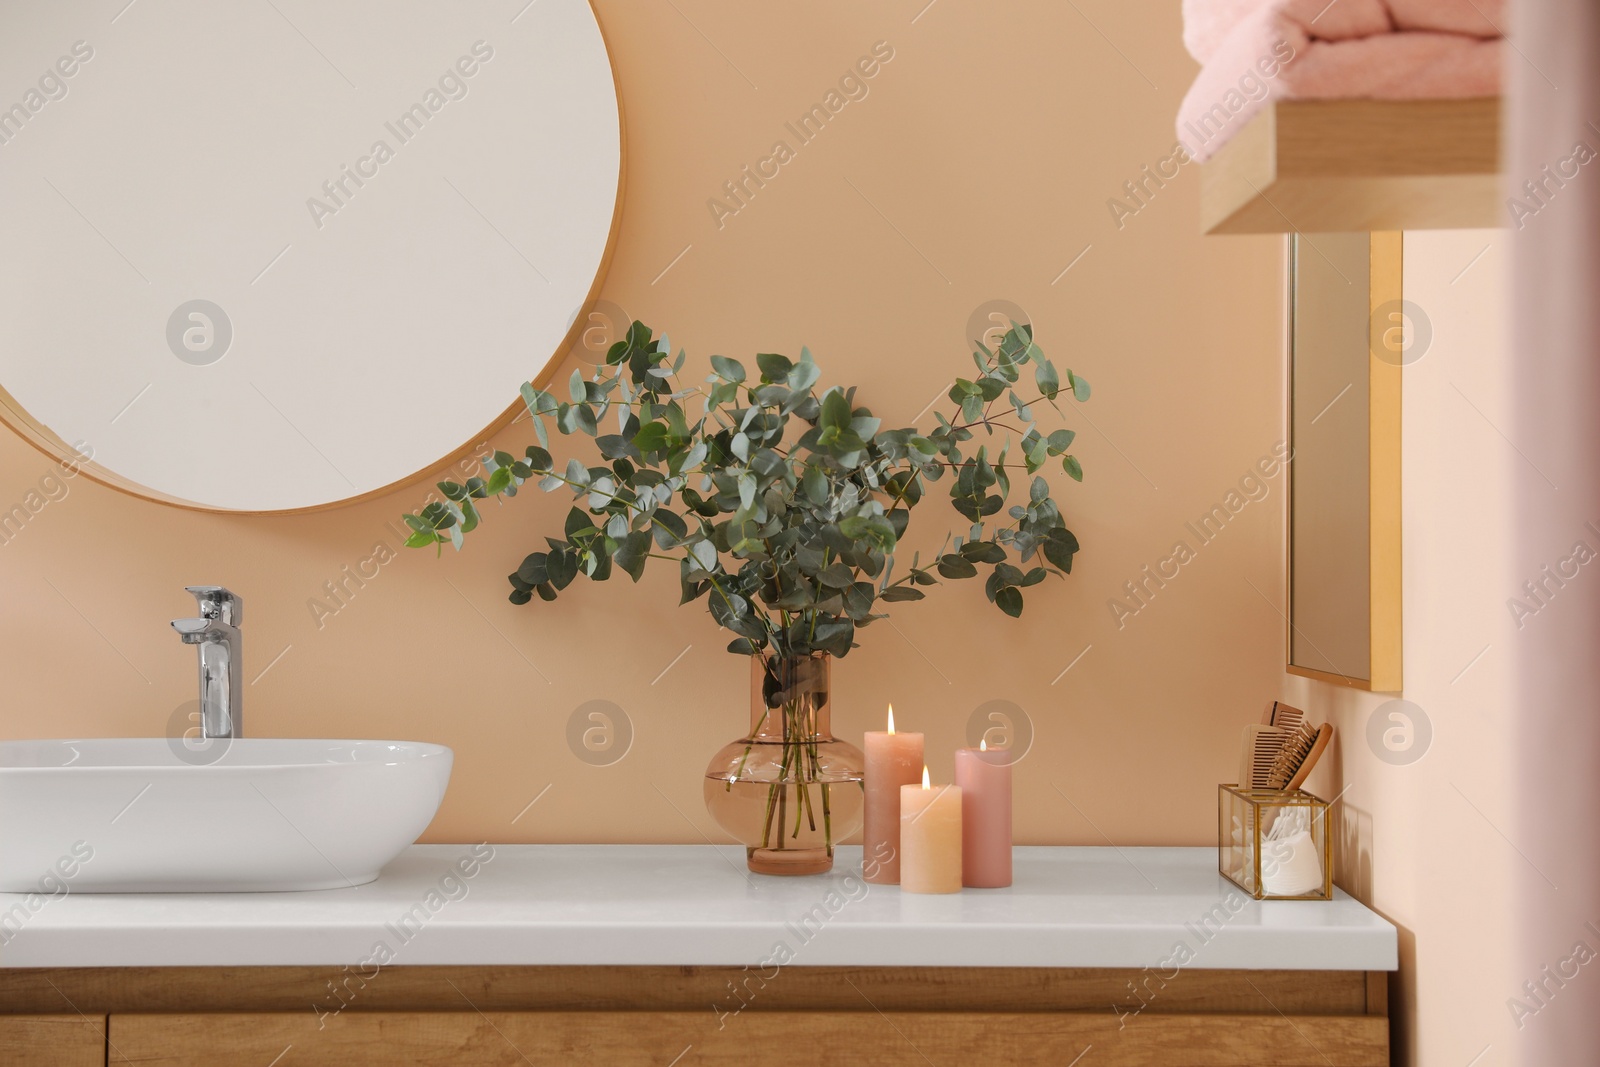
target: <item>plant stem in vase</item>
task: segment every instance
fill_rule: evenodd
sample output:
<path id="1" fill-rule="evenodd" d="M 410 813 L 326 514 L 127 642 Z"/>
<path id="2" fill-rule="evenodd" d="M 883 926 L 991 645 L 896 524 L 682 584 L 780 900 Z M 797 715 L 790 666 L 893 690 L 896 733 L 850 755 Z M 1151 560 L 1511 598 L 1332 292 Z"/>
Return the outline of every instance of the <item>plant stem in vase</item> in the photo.
<path id="1" fill-rule="evenodd" d="M 830 709 L 831 655 L 815 653 L 803 657 L 751 656 L 751 724 L 749 734 L 720 750 L 707 767 L 703 791 L 708 808 L 721 826 L 746 846 L 750 870 L 766 874 L 815 874 L 832 869 L 835 843 L 857 830 L 861 819 L 863 757 L 856 747 L 831 736 Z"/>

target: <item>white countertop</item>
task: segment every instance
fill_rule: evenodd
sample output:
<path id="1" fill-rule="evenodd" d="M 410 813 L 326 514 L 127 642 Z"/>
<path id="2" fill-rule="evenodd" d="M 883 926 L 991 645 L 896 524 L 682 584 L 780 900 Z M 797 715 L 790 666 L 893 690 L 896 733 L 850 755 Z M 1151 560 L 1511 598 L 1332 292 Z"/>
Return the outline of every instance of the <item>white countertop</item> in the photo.
<path id="1" fill-rule="evenodd" d="M 782 879 L 750 875 L 738 846 L 498 845 L 471 878 L 461 878 L 454 864 L 487 846 L 421 845 L 409 848 L 373 883 L 353 888 L 298 893 L 115 895 L 72 894 L 28 901 L 20 894 L 0 894 L 0 967 L 355 965 L 372 959 L 381 942 L 396 965 L 753 965 L 772 958 L 781 941 L 795 965 L 1141 967 L 1178 964 L 1207 969 L 1393 970 L 1398 966 L 1395 927 L 1341 891 L 1333 902 L 1255 902 L 1218 875 L 1213 848 L 1018 847 L 1013 887 L 920 897 L 860 880 L 861 849 L 841 847 L 833 874 Z"/>

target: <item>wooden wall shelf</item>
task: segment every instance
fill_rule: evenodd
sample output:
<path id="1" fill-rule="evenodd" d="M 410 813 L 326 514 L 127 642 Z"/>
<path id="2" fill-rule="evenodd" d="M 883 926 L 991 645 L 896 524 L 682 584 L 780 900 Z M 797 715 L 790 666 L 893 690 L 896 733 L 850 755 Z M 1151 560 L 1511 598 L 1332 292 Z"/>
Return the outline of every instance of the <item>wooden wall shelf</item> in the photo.
<path id="1" fill-rule="evenodd" d="M 1460 100 L 1390 101 L 1371 100 L 1279 101 L 1258 115 L 1201 168 L 1201 227 L 1206 234 L 1374 231 L 1494 227 L 1505 223 L 1500 190 L 1500 98 L 1476 98 Z"/>

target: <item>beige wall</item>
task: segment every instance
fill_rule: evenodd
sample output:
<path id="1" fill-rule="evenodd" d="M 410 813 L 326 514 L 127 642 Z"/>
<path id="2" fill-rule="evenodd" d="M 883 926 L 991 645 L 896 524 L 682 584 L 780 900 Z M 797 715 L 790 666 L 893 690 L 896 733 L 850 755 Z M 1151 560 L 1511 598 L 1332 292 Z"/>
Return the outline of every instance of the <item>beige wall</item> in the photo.
<path id="1" fill-rule="evenodd" d="M 1022 621 L 1005 619 L 974 584 L 940 590 L 872 631 L 837 672 L 839 732 L 858 741 L 894 701 L 903 727 L 927 731 L 933 774 L 947 779 L 970 712 L 986 700 L 1011 700 L 1031 714 L 1038 742 L 1017 773 L 1017 832 L 1021 842 L 1212 843 L 1216 783 L 1232 775 L 1239 726 L 1281 688 L 1281 475 L 1120 629 L 1106 602 L 1161 558 L 1281 439 L 1280 242 L 1271 238 L 1200 238 L 1192 167 L 1117 228 L 1106 201 L 1172 149 L 1171 115 L 1195 68 L 1181 48 L 1178 5 L 933 3 L 768 5 L 600 0 L 597 7 L 615 55 L 628 126 L 627 204 L 604 297 L 661 329 L 698 357 L 812 347 L 829 381 L 855 382 L 888 420 L 908 421 L 969 362 L 963 338 L 970 311 L 995 296 L 1022 304 L 1051 356 L 1094 382 L 1093 402 L 1070 417 L 1088 475 L 1082 487 L 1055 479 L 1083 549 L 1073 578 L 1031 589 Z M 194 691 L 194 658 L 165 624 L 192 608 L 184 583 L 223 582 L 247 598 L 248 728 L 255 735 L 419 738 L 449 743 L 458 753 L 453 784 L 428 840 L 697 841 L 716 833 L 700 802 L 700 774 L 709 755 L 746 725 L 746 674 L 700 608 L 677 610 L 674 574 L 575 589 L 554 606 L 506 604 L 504 576 L 569 506 L 534 492 L 497 511 L 462 555 L 405 552 L 319 627 L 307 602 L 394 535 L 390 521 L 422 499 L 422 487 L 321 515 L 234 519 L 160 508 L 79 480 L 0 549 L 2 736 L 157 735 Z M 719 230 L 706 204 L 880 40 L 895 49 L 869 90 Z M 636 736 L 629 755 L 608 768 L 580 763 L 565 742 L 568 715 L 589 699 L 613 701 L 630 715 Z M 51 465 L 18 440 L 0 436 L 0 508 L 22 499 Z M 920 508 L 914 529 L 930 549 L 956 514 L 937 500 Z M 499 435 L 496 445 L 520 451 L 522 426 Z M 440 388 L 449 388 L 452 358 L 441 353 Z"/>
<path id="2" fill-rule="evenodd" d="M 1519 634 L 1506 605 L 1527 576 L 1514 573 L 1510 562 L 1511 496 L 1516 480 L 1540 477 L 1509 443 L 1512 367 L 1505 357 L 1505 282 L 1510 250 L 1507 230 L 1407 233 L 1404 246 L 1404 292 L 1432 323 L 1432 346 L 1403 372 L 1403 563 L 1405 691 L 1401 694 L 1365 694 L 1286 675 L 1285 698 L 1336 726 L 1336 743 L 1308 786 L 1321 796 L 1342 796 L 1338 882 L 1400 927 L 1402 968 L 1391 998 L 1397 1010 L 1394 1038 L 1398 1064 L 1509 1065 L 1517 1033 L 1505 1003 L 1532 974 L 1516 974 L 1511 961 L 1513 873 L 1525 860 L 1515 846 L 1511 759 L 1513 747 L 1511 685 L 1515 649 L 1542 620 L 1534 617 Z M 1413 763 L 1387 763 L 1366 737 L 1374 713 L 1389 728 L 1389 702 L 1400 697 L 1419 708 L 1432 726 L 1431 743 L 1412 742 Z M 1575 526 L 1550 544 L 1550 562 L 1567 554 L 1582 532 Z"/>

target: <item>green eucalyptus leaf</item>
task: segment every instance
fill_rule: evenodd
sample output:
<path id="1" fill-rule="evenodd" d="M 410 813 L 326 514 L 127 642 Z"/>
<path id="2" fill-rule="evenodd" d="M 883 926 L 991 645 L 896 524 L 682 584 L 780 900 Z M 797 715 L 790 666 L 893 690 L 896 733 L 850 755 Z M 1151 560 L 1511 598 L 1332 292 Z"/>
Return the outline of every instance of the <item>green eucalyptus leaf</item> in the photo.
<path id="1" fill-rule="evenodd" d="M 746 373 L 743 365 L 736 360 L 714 354 L 710 358 L 714 371 L 724 380 L 731 383 L 740 383 L 745 381 Z"/>
<path id="2" fill-rule="evenodd" d="M 699 568 L 707 572 L 712 572 L 716 570 L 718 557 L 716 548 L 708 541 L 703 540 L 687 545 L 687 551 L 689 556 Z"/>
<path id="3" fill-rule="evenodd" d="M 590 508 L 597 511 L 602 509 L 613 502 L 616 489 L 616 485 L 613 479 L 607 474 L 594 480 L 591 484 L 587 503 Z"/>
<path id="4" fill-rule="evenodd" d="M 858 623 L 870 615 L 877 592 L 871 582 L 853 582 L 844 592 L 844 606 L 847 614 Z"/>
<path id="5" fill-rule="evenodd" d="M 563 589 L 576 577 L 579 570 L 579 560 L 576 554 L 570 551 L 550 552 L 547 559 L 548 585 L 557 590 Z"/>
<path id="6" fill-rule="evenodd" d="M 688 527 L 683 518 L 676 514 L 665 509 L 659 509 L 653 513 L 653 524 L 656 529 L 665 530 L 671 539 L 670 545 L 676 545 L 686 538 L 688 533 Z"/>
<path id="7" fill-rule="evenodd" d="M 633 444 L 642 454 L 648 454 L 665 450 L 668 446 L 669 432 L 668 428 L 665 424 L 654 422 L 644 423 L 633 438 Z"/>
<path id="8" fill-rule="evenodd" d="M 1004 562 L 1006 555 L 1005 550 L 993 542 L 981 541 L 970 541 L 960 547 L 960 556 L 972 562 L 991 564 Z"/>
<path id="9" fill-rule="evenodd" d="M 778 354 L 765 353 L 756 355 L 757 363 L 762 375 L 763 383 L 775 383 L 785 381 L 793 367 L 793 363 L 786 357 Z"/>
<path id="10" fill-rule="evenodd" d="M 565 520 L 564 531 L 565 536 L 569 541 L 577 535 L 594 532 L 594 527 L 589 515 L 579 507 L 572 507 Z"/>
<path id="11" fill-rule="evenodd" d="M 1041 544 L 1040 549 L 1048 562 L 1063 572 L 1070 574 L 1074 555 L 1077 550 L 1075 538 L 1069 543 L 1057 540 L 1052 537 Z M 1055 533 L 1060 531 L 1051 531 Z"/>
<path id="12" fill-rule="evenodd" d="M 550 552 L 534 552 L 523 560 L 521 565 L 517 567 L 517 577 L 531 585 L 541 585 L 550 580 L 550 572 L 546 565 L 550 557 Z"/>
<path id="13" fill-rule="evenodd" d="M 852 413 L 850 403 L 839 389 L 835 388 L 824 395 L 819 423 L 822 427 L 843 432 L 850 424 Z"/>
<path id="14" fill-rule="evenodd" d="M 638 451 L 630 439 L 620 434 L 609 434 L 597 436 L 596 444 L 601 456 L 608 460 L 614 460 L 634 454 Z"/>
<path id="15" fill-rule="evenodd" d="M 869 520 L 867 516 L 849 516 L 839 522 L 839 530 L 847 537 L 853 539 L 863 538 L 867 535 L 869 527 Z"/>
<path id="16" fill-rule="evenodd" d="M 892 552 L 897 542 L 898 533 L 893 522 L 884 516 L 874 515 L 868 519 L 866 536 L 884 552 Z"/>
<path id="17" fill-rule="evenodd" d="M 535 417 L 552 414 L 558 409 L 559 405 L 554 396 L 535 387 L 530 383 L 523 383 L 520 388 L 520 394 L 530 415 Z"/>
<path id="18" fill-rule="evenodd" d="M 822 570 L 818 575 L 818 580 L 823 586 L 834 589 L 843 589 L 849 587 L 854 581 L 853 569 L 841 562 L 835 562 Z"/>
<path id="19" fill-rule="evenodd" d="M 820 378 L 821 370 L 813 360 L 808 349 L 802 349 L 802 360 L 793 367 L 786 377 L 787 384 L 793 393 L 802 394 L 808 392 Z"/>
<path id="20" fill-rule="evenodd" d="M 648 560 L 651 544 L 651 537 L 647 531 L 634 531 L 627 534 L 620 542 L 613 555 L 616 566 L 620 568 L 636 582 L 641 578 Z"/>
<path id="21" fill-rule="evenodd" d="M 715 622 L 720 626 L 726 627 L 750 613 L 751 609 L 749 604 L 742 595 L 718 587 L 714 581 L 709 600 L 710 611 Z"/>
<path id="22" fill-rule="evenodd" d="M 963 579 L 975 577 L 977 573 L 976 566 L 970 561 L 959 554 L 949 553 L 940 557 L 937 562 L 937 568 L 941 576 L 950 579 Z"/>
<path id="23" fill-rule="evenodd" d="M 1057 371 L 1048 359 L 1043 359 L 1042 355 L 1037 361 L 1035 372 L 1035 382 L 1042 396 L 1052 400 L 1056 398 L 1060 389 L 1060 381 Z"/>
<path id="24" fill-rule="evenodd" d="M 1067 449 L 1071 447 L 1076 435 L 1074 431 L 1067 429 L 1058 429 L 1050 433 L 1047 440 L 1048 454 L 1053 456 L 1065 453 Z"/>

